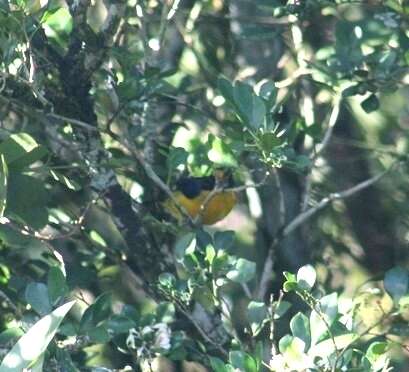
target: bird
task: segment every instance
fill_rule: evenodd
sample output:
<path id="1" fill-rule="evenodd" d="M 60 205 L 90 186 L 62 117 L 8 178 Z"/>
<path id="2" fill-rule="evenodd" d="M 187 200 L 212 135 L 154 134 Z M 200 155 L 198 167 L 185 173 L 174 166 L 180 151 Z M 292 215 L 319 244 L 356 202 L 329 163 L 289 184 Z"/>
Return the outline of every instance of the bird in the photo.
<path id="1" fill-rule="evenodd" d="M 225 218 L 231 211 L 235 205 L 237 200 L 235 192 L 231 190 L 224 191 L 224 189 L 233 187 L 233 178 L 230 170 L 220 169 L 216 169 L 211 176 L 196 177 L 189 175 L 184 175 L 180 177 L 176 183 L 176 190 L 173 194 L 175 199 L 186 211 L 193 220 L 197 219 L 200 213 L 200 222 L 205 225 L 211 225 Z M 183 220 L 183 215 L 172 200 L 168 199 L 165 203 L 165 208 L 179 221 Z M 209 199 L 208 195 L 216 188 L 221 190 L 217 192 Z"/>

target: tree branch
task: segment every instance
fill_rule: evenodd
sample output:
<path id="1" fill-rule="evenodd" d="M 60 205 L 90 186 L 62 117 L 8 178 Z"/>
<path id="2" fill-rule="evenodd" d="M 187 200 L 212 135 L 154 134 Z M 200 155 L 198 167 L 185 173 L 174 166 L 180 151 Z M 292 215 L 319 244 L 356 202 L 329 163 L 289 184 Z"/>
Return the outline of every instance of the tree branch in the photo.
<path id="1" fill-rule="evenodd" d="M 274 249 L 282 240 L 307 221 L 318 212 L 330 204 L 334 201 L 348 198 L 375 184 L 386 175 L 396 168 L 401 164 L 401 161 L 395 161 L 389 168 L 371 178 L 359 183 L 352 187 L 337 193 L 332 193 L 323 199 L 315 206 L 308 209 L 297 216 L 283 228 L 282 228 L 273 241 L 269 250 L 269 253 L 266 259 L 260 280 L 259 289 L 257 292 L 257 298 L 262 299 L 266 295 L 270 281 L 271 281 L 273 265 L 273 253 Z"/>

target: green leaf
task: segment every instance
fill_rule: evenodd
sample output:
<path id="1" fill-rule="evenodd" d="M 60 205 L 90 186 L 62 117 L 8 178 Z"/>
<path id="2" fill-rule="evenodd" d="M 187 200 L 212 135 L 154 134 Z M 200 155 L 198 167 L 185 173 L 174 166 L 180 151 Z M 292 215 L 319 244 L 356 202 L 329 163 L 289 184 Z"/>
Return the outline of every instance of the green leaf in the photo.
<path id="1" fill-rule="evenodd" d="M 305 343 L 299 338 L 287 335 L 280 339 L 279 344 L 279 349 L 289 366 L 291 371 L 298 371 L 303 370 L 308 368 L 308 359 L 304 352 L 305 348 Z"/>
<path id="2" fill-rule="evenodd" d="M 213 137 L 211 140 L 211 147 L 207 155 L 210 161 L 215 164 L 221 166 L 228 166 L 233 167 L 237 166 L 237 160 L 231 148 L 227 145 L 225 141 L 217 137 Z"/>
<path id="3" fill-rule="evenodd" d="M 290 335 L 284 335 L 279 341 L 279 345 L 278 343 L 279 349 L 279 351 L 282 353 L 284 353 L 289 346 L 290 346 L 292 341 L 294 337 Z"/>
<path id="4" fill-rule="evenodd" d="M 111 313 L 111 303 L 112 305 L 111 295 L 108 293 L 103 293 L 96 299 L 94 303 L 87 308 L 82 317 L 80 323 L 80 332 L 86 332 L 97 326 L 100 322 L 107 319 Z"/>
<path id="5" fill-rule="evenodd" d="M 68 350 L 61 348 L 57 348 L 56 353 L 56 358 L 59 366 L 63 366 L 63 371 L 60 372 L 80 372 L 75 366 L 71 358 L 71 356 Z"/>
<path id="6" fill-rule="evenodd" d="M 235 263 L 234 265 L 234 269 L 231 270 L 226 274 L 227 278 L 235 282 L 240 283 L 245 283 L 249 281 L 254 277 L 256 269 L 256 265 L 255 263 L 243 258 L 239 258 Z"/>
<path id="7" fill-rule="evenodd" d="M 315 307 L 317 311 L 313 310 L 310 316 L 311 342 L 313 346 L 319 340 L 321 336 L 328 332 L 328 327 L 331 327 L 337 316 L 338 312 L 338 298 L 337 293 L 332 293 L 325 296 L 320 299 L 318 304 Z"/>
<path id="8" fill-rule="evenodd" d="M 42 283 L 37 283 L 33 282 L 28 284 L 25 291 L 25 299 L 38 314 L 43 315 L 49 313 L 52 309 L 49 298 L 48 293 L 48 289 L 46 285 Z"/>
<path id="9" fill-rule="evenodd" d="M 298 270 L 297 275 L 297 281 L 299 288 L 303 289 L 308 291 L 312 289 L 315 283 L 316 279 L 316 272 L 312 265 L 305 265 Z"/>
<path id="10" fill-rule="evenodd" d="M 262 329 L 265 324 L 269 321 L 269 316 L 268 311 L 266 305 L 262 302 L 251 301 L 248 305 L 247 310 L 247 317 L 250 324 L 251 330 L 253 336 L 257 336 Z"/>
<path id="11" fill-rule="evenodd" d="M 168 302 L 162 302 L 157 306 L 156 313 L 156 319 L 158 322 L 165 323 L 170 323 L 174 321 L 175 317 L 175 307 L 172 303 Z"/>
<path id="12" fill-rule="evenodd" d="M 283 285 L 283 291 L 288 293 L 289 292 L 296 290 L 298 286 L 296 282 L 294 282 L 286 281 Z"/>
<path id="13" fill-rule="evenodd" d="M 0 159 L 1 163 L 0 168 L 0 217 L 3 217 L 6 208 L 7 202 L 7 195 L 8 173 L 8 169 L 7 164 L 5 160 L 4 154 L 0 154 Z"/>
<path id="14" fill-rule="evenodd" d="M 234 101 L 233 86 L 231 83 L 231 82 L 224 78 L 219 78 L 218 81 L 218 88 L 224 98 L 232 105 L 234 105 L 235 99 Z"/>
<path id="15" fill-rule="evenodd" d="M 236 82 L 233 93 L 235 105 L 237 109 L 237 113 L 244 123 L 244 124 L 252 129 L 258 129 L 264 125 L 265 117 L 266 113 L 266 109 L 265 105 L 263 101 L 260 97 L 256 96 L 251 87 L 247 84 L 240 82 Z"/>
<path id="16" fill-rule="evenodd" d="M 297 279 L 295 275 L 289 272 L 284 271 L 283 274 L 284 276 L 287 280 L 284 282 L 283 287 L 284 292 L 290 292 L 294 290 L 298 287 Z"/>
<path id="17" fill-rule="evenodd" d="M 123 315 L 113 315 L 108 321 L 106 327 L 108 331 L 116 335 L 119 334 L 124 333 L 128 333 L 129 329 L 130 329 L 136 326 L 136 322 L 128 317 L 127 317 Z"/>
<path id="18" fill-rule="evenodd" d="M 375 341 L 369 346 L 365 355 L 371 364 L 371 371 L 375 372 L 382 370 L 387 363 L 388 357 L 387 352 L 389 349 L 389 345 L 387 342 L 383 342 Z"/>
<path id="19" fill-rule="evenodd" d="M 13 341 L 15 341 L 24 334 L 24 333 L 21 328 L 17 327 L 12 327 L 14 328 L 9 328 L 0 333 L 0 344 L 4 344 L 3 345 L 11 343 Z"/>
<path id="20" fill-rule="evenodd" d="M 0 144 L 0 153 L 4 155 L 5 160 L 9 168 L 17 169 L 21 169 L 43 158 L 47 154 L 47 150 L 43 146 L 39 145 L 33 137 L 26 133 L 17 133 L 19 134 L 14 134 L 9 137 Z"/>
<path id="21" fill-rule="evenodd" d="M 223 250 L 218 250 L 216 256 L 213 260 L 212 265 L 212 271 L 215 276 L 216 276 L 220 273 L 225 272 L 225 270 L 229 267 L 228 265 L 229 255 Z"/>
<path id="22" fill-rule="evenodd" d="M 30 367 L 30 372 L 43 372 L 44 356 L 44 354 L 42 354 Z"/>
<path id="23" fill-rule="evenodd" d="M 265 100 L 270 108 L 275 104 L 278 92 L 278 90 L 275 86 L 274 82 L 270 80 L 266 80 L 261 86 L 259 90 L 259 96 Z"/>
<path id="24" fill-rule="evenodd" d="M 158 280 L 160 284 L 161 285 L 167 288 L 173 288 L 176 283 L 176 279 L 174 275 L 170 273 L 162 273 L 161 275 L 160 273 Z"/>
<path id="25" fill-rule="evenodd" d="M 375 94 L 371 94 L 371 95 L 362 102 L 361 101 L 361 106 L 363 110 L 367 113 L 370 113 L 377 110 L 379 108 L 380 104 L 378 99 Z"/>
<path id="26" fill-rule="evenodd" d="M 277 137 L 277 134 L 274 132 L 269 132 L 265 133 L 262 133 L 260 137 L 260 144 L 262 148 L 266 153 L 270 153 L 279 146 L 283 144 L 283 138 L 281 137 Z"/>
<path id="27" fill-rule="evenodd" d="M 105 325 L 100 325 L 100 326 L 90 329 L 87 333 L 87 334 L 89 338 L 92 343 L 101 344 L 106 343 L 110 340 L 110 336 L 107 329 Z"/>
<path id="28" fill-rule="evenodd" d="M 294 282 L 296 283 L 297 279 L 296 281 L 296 275 L 295 275 L 292 273 L 285 271 L 284 270 L 283 274 L 287 281 Z"/>
<path id="29" fill-rule="evenodd" d="M 190 253 L 196 248 L 196 238 L 194 233 L 187 233 L 177 240 L 176 244 L 175 245 L 175 253 L 177 258 L 180 259 L 184 257 L 187 252 Z"/>
<path id="30" fill-rule="evenodd" d="M 43 8 L 47 6 L 48 0 L 25 0 L 25 10 L 29 15 L 34 14 L 38 12 Z"/>
<path id="31" fill-rule="evenodd" d="M 248 372 L 257 372 L 257 364 L 254 358 L 248 354 L 237 350 L 238 351 L 231 351 L 229 354 L 229 360 L 233 367 L 238 369 L 239 371 Z"/>
<path id="32" fill-rule="evenodd" d="M 220 359 L 215 357 L 210 357 L 210 364 L 214 372 L 228 372 L 224 362 Z"/>
<path id="33" fill-rule="evenodd" d="M 70 190 L 77 191 L 81 190 L 82 186 L 77 182 L 76 181 L 69 178 L 63 174 L 50 169 L 50 173 L 53 178 L 65 186 Z"/>
<path id="34" fill-rule="evenodd" d="M 212 265 L 213 261 L 216 256 L 216 252 L 213 246 L 209 244 L 209 245 L 206 246 L 205 253 L 205 258 L 207 262 L 211 265 Z"/>
<path id="35" fill-rule="evenodd" d="M 300 312 L 299 312 L 291 319 L 290 324 L 290 328 L 294 337 L 297 337 L 302 340 L 305 344 L 306 349 L 304 350 L 308 350 L 310 346 L 311 342 L 311 337 L 309 320 L 307 316 Z"/>
<path id="36" fill-rule="evenodd" d="M 291 303 L 290 303 L 286 301 L 282 300 L 278 302 L 274 302 L 273 305 L 275 308 L 273 316 L 273 319 L 276 320 L 283 316 L 289 309 L 291 307 Z"/>
<path id="37" fill-rule="evenodd" d="M 394 300 L 395 304 L 399 302 L 400 298 L 404 296 L 408 292 L 409 278 L 408 271 L 400 267 L 394 267 L 386 272 L 383 284 L 386 291 L 392 298 Z"/>
<path id="38" fill-rule="evenodd" d="M 363 57 L 360 45 L 360 39 L 358 39 L 354 32 L 350 32 L 354 27 L 354 23 L 341 20 L 337 22 L 335 31 L 336 41 L 335 45 L 336 51 L 336 61 L 334 67 L 339 70 L 343 72 L 351 72 L 355 70 L 357 66 L 360 66 Z"/>
<path id="39" fill-rule="evenodd" d="M 40 358 L 47 348 L 48 345 L 54 336 L 62 320 L 75 303 L 75 301 L 71 301 L 61 306 L 41 319 L 30 328 L 26 334 L 22 336 L 19 340 L 8 353 L 3 360 L 0 366 L 0 372 L 12 372 L 21 371 L 29 367 L 33 361 L 35 361 Z"/>
<path id="40" fill-rule="evenodd" d="M 46 190 L 43 181 L 27 175 L 21 174 L 10 173 L 8 180 L 8 190 L 14 190 L 8 193 L 7 206 L 5 213 L 7 215 L 16 215 L 28 225 L 37 230 L 45 226 L 48 221 L 48 212 L 46 206 L 49 194 Z"/>
<path id="41" fill-rule="evenodd" d="M 55 267 L 51 267 L 48 273 L 47 281 L 48 293 L 50 302 L 54 305 L 59 301 L 67 294 L 69 290 L 66 283 L 66 279 L 62 271 L 58 267 L 54 266 Z"/>
<path id="42" fill-rule="evenodd" d="M 340 350 L 344 349 L 346 347 L 350 346 L 358 336 L 352 333 L 347 333 L 349 334 L 344 334 L 339 336 L 335 336 L 333 341 L 331 337 L 311 347 L 308 354 L 313 357 L 319 357 L 323 359 L 328 357 L 335 352 L 335 349 Z M 333 344 L 335 340 L 335 345 Z"/>
<path id="43" fill-rule="evenodd" d="M 235 238 L 235 232 L 233 231 L 217 231 L 214 235 L 213 240 L 214 238 L 214 245 L 217 250 L 221 249 L 226 250 L 230 249 L 233 245 Z"/>
<path id="44" fill-rule="evenodd" d="M 359 90 L 360 85 L 359 84 L 355 84 L 355 85 L 350 86 L 346 88 L 342 91 L 342 97 L 344 98 L 352 96 L 359 94 L 360 94 L 360 88 Z"/>
<path id="45" fill-rule="evenodd" d="M 266 113 L 266 107 L 263 99 L 257 96 L 254 92 L 251 86 L 242 82 L 236 82 L 234 86 L 227 80 L 221 77 L 218 81 L 218 87 L 221 93 L 226 100 L 233 108 L 236 114 L 244 125 L 245 125 L 252 129 L 257 129 L 264 125 Z"/>
<path id="46" fill-rule="evenodd" d="M 92 306 L 93 306 L 93 317 L 95 324 L 95 325 L 102 321 L 106 320 L 109 316 L 111 313 L 112 301 L 112 297 L 110 293 L 106 293 L 99 295 L 96 300 Z"/>
<path id="47" fill-rule="evenodd" d="M 198 228 L 196 231 L 196 242 L 198 247 L 202 249 L 205 249 L 208 245 L 212 245 L 213 244 L 213 240 L 211 235 L 206 231 L 201 228 Z"/>
<path id="48" fill-rule="evenodd" d="M 61 7 L 51 11 L 49 10 L 45 12 L 40 22 L 42 26 L 47 37 L 55 41 L 60 47 L 65 47 L 67 43 L 67 38 L 70 34 L 72 30 L 73 26 L 73 21 L 70 13 L 67 8 Z"/>

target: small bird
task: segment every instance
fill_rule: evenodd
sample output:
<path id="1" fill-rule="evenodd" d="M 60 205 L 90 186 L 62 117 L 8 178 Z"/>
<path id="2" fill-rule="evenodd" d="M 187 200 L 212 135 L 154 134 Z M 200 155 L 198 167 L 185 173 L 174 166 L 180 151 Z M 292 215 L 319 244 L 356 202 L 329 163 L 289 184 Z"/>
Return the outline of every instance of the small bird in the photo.
<path id="1" fill-rule="evenodd" d="M 181 206 L 183 206 L 192 219 L 196 219 L 199 214 L 202 224 L 211 225 L 221 220 L 227 216 L 233 208 L 236 202 L 236 194 L 232 191 L 223 191 L 224 188 L 228 188 L 233 186 L 232 172 L 220 169 L 216 169 L 213 175 L 201 177 L 183 176 L 177 181 L 176 186 L 175 198 Z M 165 207 L 177 220 L 182 220 L 183 216 L 176 206 L 174 202 L 169 199 L 165 203 Z M 216 188 L 221 189 L 221 191 L 216 193 L 208 200 L 208 194 Z"/>

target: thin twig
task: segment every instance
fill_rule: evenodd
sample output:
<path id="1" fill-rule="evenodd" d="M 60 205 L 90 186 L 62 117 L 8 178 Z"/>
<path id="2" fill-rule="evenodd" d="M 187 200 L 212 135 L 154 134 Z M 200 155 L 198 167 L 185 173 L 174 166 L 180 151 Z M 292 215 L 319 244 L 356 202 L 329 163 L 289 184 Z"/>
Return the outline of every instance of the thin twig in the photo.
<path id="1" fill-rule="evenodd" d="M 266 293 L 272 280 L 273 266 L 274 248 L 273 250 L 270 246 L 267 257 L 266 257 L 263 269 L 258 286 L 258 289 L 255 298 L 259 300 L 263 300 Z"/>
<path id="2" fill-rule="evenodd" d="M 265 295 L 268 288 L 268 284 L 272 277 L 273 263 L 272 261 L 274 249 L 282 240 L 307 221 L 318 212 L 336 200 L 346 199 L 367 188 L 375 184 L 386 175 L 397 167 L 403 162 L 400 161 L 395 161 L 391 166 L 382 172 L 352 187 L 337 193 L 332 193 L 323 199 L 315 206 L 308 209 L 297 216 L 282 229 L 278 232 L 269 249 L 269 253 L 265 262 L 262 273 L 257 298 L 262 299 Z"/>
<path id="3" fill-rule="evenodd" d="M 390 167 L 377 175 L 354 186 L 340 192 L 330 194 L 326 197 L 321 200 L 316 206 L 310 208 L 293 219 L 282 231 L 281 238 L 285 237 L 288 235 L 314 215 L 319 211 L 334 201 L 347 198 L 371 186 L 377 182 L 387 174 L 395 167 L 397 166 L 398 162 L 394 162 Z"/>
<path id="4" fill-rule="evenodd" d="M 320 144 L 317 147 L 317 152 L 316 150 L 313 161 L 314 160 L 326 149 L 332 136 L 333 130 L 338 119 L 340 111 L 341 103 L 342 102 L 341 97 L 337 96 L 339 97 L 335 97 L 333 107 L 329 116 L 328 120 L 327 129 L 325 133 L 324 137 Z"/>
<path id="5" fill-rule="evenodd" d="M 45 115 L 47 116 L 45 117 L 52 118 L 66 122 L 76 126 L 81 127 L 90 131 L 96 132 L 100 132 L 100 130 L 96 127 L 88 123 L 84 122 L 83 121 L 71 118 L 61 115 L 53 113 L 49 113 Z M 42 111 L 38 111 L 39 114 L 44 114 L 44 112 Z"/>
<path id="6" fill-rule="evenodd" d="M 229 356 L 228 355 L 227 351 L 219 344 L 212 340 L 208 335 L 197 322 L 191 314 L 186 310 L 185 310 L 183 306 L 179 305 L 178 304 L 178 308 L 181 313 L 191 322 L 200 334 L 205 341 L 212 345 L 225 357 Z"/>
<path id="7" fill-rule="evenodd" d="M 281 186 L 281 182 L 279 174 L 277 170 L 275 169 L 274 168 L 272 173 L 276 188 L 279 199 L 279 225 L 281 229 L 285 224 L 286 218 L 286 209 L 284 195 L 283 190 Z"/>
<path id="8" fill-rule="evenodd" d="M 316 151 L 312 152 L 310 156 L 311 161 L 311 165 L 308 170 L 308 173 L 305 179 L 305 185 L 304 190 L 301 207 L 301 212 L 304 212 L 308 207 L 312 183 L 312 169 L 316 166 L 316 162 L 319 156 L 325 149 L 328 145 L 330 141 L 334 128 L 339 116 L 341 101 L 341 97 L 336 97 L 334 100 L 334 104 L 328 119 L 327 129 L 324 135 L 322 142 L 317 147 Z"/>
<path id="9" fill-rule="evenodd" d="M 35 98 L 36 98 L 40 101 L 43 106 L 47 106 L 52 107 L 52 104 L 42 95 L 40 91 L 36 88 L 34 83 L 16 75 L 14 75 L 1 71 L 0 72 L 0 76 L 5 79 L 8 78 L 13 79 L 18 82 L 22 84 L 27 86 L 32 92 Z"/>

